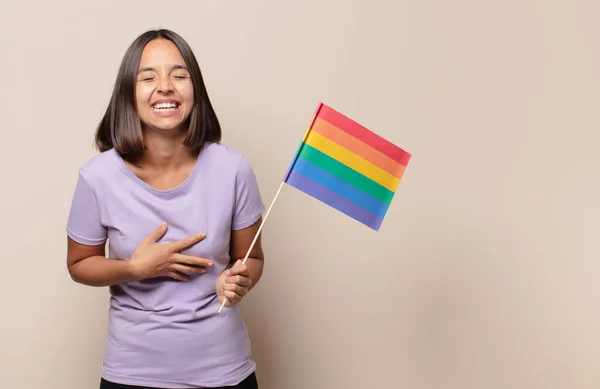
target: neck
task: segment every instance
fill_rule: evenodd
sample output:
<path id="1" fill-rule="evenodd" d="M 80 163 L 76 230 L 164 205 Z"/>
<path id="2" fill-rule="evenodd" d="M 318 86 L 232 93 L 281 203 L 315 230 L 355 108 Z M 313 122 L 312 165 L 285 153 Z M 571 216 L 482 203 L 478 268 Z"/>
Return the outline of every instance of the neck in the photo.
<path id="1" fill-rule="evenodd" d="M 190 162 L 193 158 L 189 148 L 182 144 L 186 134 L 170 134 L 158 133 L 154 131 L 144 131 L 144 142 L 145 150 L 144 155 L 140 161 L 140 165 L 154 169 L 161 170 L 177 168 Z"/>

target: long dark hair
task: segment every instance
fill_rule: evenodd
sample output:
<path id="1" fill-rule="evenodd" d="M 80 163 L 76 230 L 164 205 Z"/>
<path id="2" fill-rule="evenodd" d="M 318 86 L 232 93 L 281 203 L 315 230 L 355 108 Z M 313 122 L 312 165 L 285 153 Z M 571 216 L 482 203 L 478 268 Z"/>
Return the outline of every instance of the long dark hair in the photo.
<path id="1" fill-rule="evenodd" d="M 105 113 L 98 126 L 95 138 L 96 147 L 102 152 L 115 148 L 118 153 L 128 160 L 133 161 L 139 159 L 143 154 L 144 148 L 141 123 L 135 108 L 135 87 L 139 64 L 144 48 L 150 41 L 161 38 L 173 42 L 179 50 L 189 71 L 194 90 L 194 104 L 188 120 L 188 129 L 184 144 L 192 149 L 194 153 L 199 153 L 205 143 L 211 143 L 220 142 L 222 134 L 220 123 L 210 101 L 199 65 L 193 51 L 185 40 L 175 32 L 165 29 L 147 31 L 135 39 L 126 52 L 120 66 L 110 101 Z"/>

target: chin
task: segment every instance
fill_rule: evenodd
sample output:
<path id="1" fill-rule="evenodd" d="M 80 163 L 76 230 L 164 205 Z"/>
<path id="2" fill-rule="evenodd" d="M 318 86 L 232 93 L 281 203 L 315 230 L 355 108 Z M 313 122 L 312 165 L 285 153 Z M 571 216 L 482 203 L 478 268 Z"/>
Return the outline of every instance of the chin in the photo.
<path id="1" fill-rule="evenodd" d="M 165 133 L 178 133 L 183 131 L 187 131 L 187 129 L 184 122 L 172 123 L 159 123 L 151 121 L 142 121 L 142 127 L 145 129 L 149 129 L 155 132 Z"/>
<path id="2" fill-rule="evenodd" d="M 181 130 L 181 129 L 186 127 L 186 120 L 181 118 L 161 118 L 151 117 L 150 120 L 142 120 L 145 127 L 151 128 L 158 131 L 169 131 L 169 132 Z"/>
<path id="3" fill-rule="evenodd" d="M 173 125 L 156 125 L 152 127 L 156 129 L 156 130 L 167 133 L 180 133 L 185 131 L 186 129 L 183 123 L 179 123 L 181 124 Z"/>

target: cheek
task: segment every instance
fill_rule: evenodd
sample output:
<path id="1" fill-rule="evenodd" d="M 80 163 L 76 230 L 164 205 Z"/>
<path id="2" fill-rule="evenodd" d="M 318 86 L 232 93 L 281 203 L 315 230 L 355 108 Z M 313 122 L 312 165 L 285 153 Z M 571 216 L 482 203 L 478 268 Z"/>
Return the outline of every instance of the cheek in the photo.
<path id="1" fill-rule="evenodd" d="M 135 100 L 136 106 L 138 110 L 143 109 L 148 107 L 148 103 L 151 93 L 152 93 L 151 89 L 146 86 L 142 86 L 138 85 L 135 90 Z"/>
<path id="2" fill-rule="evenodd" d="M 193 105 L 194 101 L 194 93 L 193 86 L 190 84 L 182 87 L 179 92 L 182 99 L 184 101 L 190 105 Z"/>

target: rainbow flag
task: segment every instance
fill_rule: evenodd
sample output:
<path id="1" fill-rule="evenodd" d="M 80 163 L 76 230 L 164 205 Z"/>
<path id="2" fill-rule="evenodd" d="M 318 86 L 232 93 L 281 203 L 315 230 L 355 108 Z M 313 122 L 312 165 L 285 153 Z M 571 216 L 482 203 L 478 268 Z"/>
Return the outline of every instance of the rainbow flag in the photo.
<path id="1" fill-rule="evenodd" d="M 410 154 L 366 128 L 328 106 L 320 102 L 309 127 L 284 178 L 284 182 L 338 210 L 371 228 L 378 231 L 384 218 L 410 159 Z"/>

